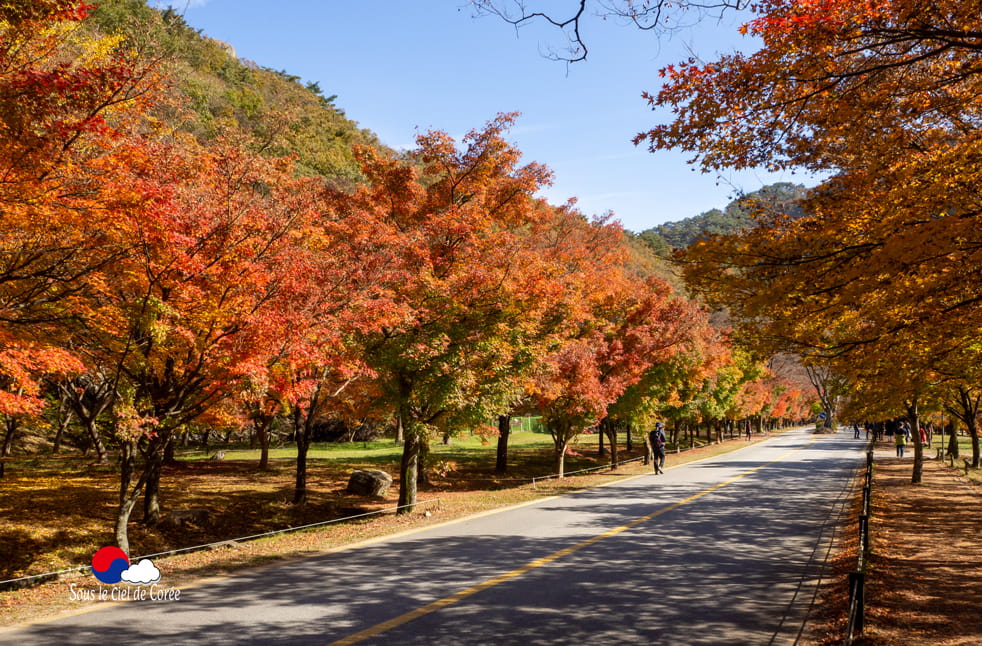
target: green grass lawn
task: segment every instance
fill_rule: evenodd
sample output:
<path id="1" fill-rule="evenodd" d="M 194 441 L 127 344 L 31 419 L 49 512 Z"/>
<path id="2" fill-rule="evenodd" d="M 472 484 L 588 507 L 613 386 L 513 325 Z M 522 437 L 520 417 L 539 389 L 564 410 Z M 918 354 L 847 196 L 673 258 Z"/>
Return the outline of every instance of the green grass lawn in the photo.
<path id="1" fill-rule="evenodd" d="M 958 457 L 954 461 L 954 467 L 964 474 L 965 471 L 963 459 L 972 459 L 972 442 L 971 437 L 964 435 L 958 435 Z M 931 446 L 925 448 L 925 456 L 932 459 L 936 458 L 938 448 L 943 448 L 946 452 L 949 439 L 946 435 L 942 445 L 940 437 L 936 435 L 933 439 Z M 982 484 L 982 469 L 968 468 L 968 475 L 969 479 L 978 484 Z M 951 459 L 946 456 L 945 460 L 947 464 L 951 465 Z"/>
<path id="2" fill-rule="evenodd" d="M 332 460 L 398 460 L 402 454 L 402 445 L 390 439 L 362 442 L 349 442 L 333 443 L 329 442 L 313 443 L 308 451 L 308 459 L 313 460 L 327 459 Z M 454 455 L 470 452 L 479 452 L 484 453 L 496 447 L 496 439 L 491 440 L 475 435 L 467 435 L 452 438 L 448 445 L 434 440 L 430 445 L 430 452 L 435 455 Z M 513 431 L 509 437 L 509 449 L 551 449 L 553 444 L 550 434 L 524 431 Z M 220 450 L 225 452 L 225 459 L 244 460 L 259 460 L 261 450 L 244 447 L 234 447 L 229 449 L 212 448 L 205 451 L 181 452 L 181 458 L 188 460 L 208 459 Z M 271 459 L 295 459 L 297 454 L 296 446 L 291 444 L 283 447 L 271 448 L 269 454 Z"/>

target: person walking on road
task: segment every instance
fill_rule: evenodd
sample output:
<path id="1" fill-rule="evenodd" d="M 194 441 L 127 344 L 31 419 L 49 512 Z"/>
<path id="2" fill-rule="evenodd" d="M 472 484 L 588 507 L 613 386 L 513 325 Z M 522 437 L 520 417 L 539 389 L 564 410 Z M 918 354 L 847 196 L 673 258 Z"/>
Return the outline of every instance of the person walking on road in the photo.
<path id="1" fill-rule="evenodd" d="M 661 474 L 665 463 L 667 438 L 664 431 L 664 427 L 661 422 L 657 422 L 655 428 L 649 434 L 649 439 L 653 455 L 653 460 L 654 470 L 656 474 Z"/>
<path id="2" fill-rule="evenodd" d="M 896 450 L 896 454 L 898 458 L 903 458 L 906 445 L 910 435 L 910 431 L 903 425 L 898 425 L 895 431 L 894 435 Z"/>

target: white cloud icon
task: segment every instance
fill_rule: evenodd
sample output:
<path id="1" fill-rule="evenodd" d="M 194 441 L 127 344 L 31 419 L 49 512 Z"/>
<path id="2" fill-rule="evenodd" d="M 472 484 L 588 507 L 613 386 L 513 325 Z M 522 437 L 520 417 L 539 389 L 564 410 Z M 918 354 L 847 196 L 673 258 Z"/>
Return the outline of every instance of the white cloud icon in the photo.
<path id="1" fill-rule="evenodd" d="M 141 559 L 138 564 L 132 565 L 120 574 L 121 580 L 128 583 L 139 584 L 148 584 L 160 580 L 160 572 L 149 559 Z"/>

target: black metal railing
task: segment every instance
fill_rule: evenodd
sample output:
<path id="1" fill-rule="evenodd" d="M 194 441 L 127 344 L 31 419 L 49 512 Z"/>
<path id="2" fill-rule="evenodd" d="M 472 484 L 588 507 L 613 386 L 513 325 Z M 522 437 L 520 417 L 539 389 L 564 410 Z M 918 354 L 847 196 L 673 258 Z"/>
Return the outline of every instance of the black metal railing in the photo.
<path id="1" fill-rule="evenodd" d="M 854 636 L 863 632 L 865 620 L 865 574 L 866 564 L 869 548 L 869 527 L 870 505 L 873 465 L 873 451 L 869 450 L 867 454 L 867 462 L 863 490 L 862 508 L 859 518 L 859 539 L 857 565 L 857 569 L 849 573 L 848 581 L 850 593 L 849 613 L 845 641 L 846 646 L 853 644 Z"/>

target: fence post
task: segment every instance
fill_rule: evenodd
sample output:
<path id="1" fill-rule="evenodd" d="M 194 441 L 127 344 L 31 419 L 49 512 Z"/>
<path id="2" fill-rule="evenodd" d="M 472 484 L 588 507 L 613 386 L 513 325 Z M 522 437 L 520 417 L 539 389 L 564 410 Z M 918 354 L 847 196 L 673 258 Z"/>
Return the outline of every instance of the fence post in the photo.
<path id="1" fill-rule="evenodd" d="M 864 629 L 865 602 L 864 601 L 864 573 L 861 571 L 850 572 L 849 578 L 851 587 L 854 591 L 856 602 L 856 610 L 854 630 L 861 633 Z"/>

